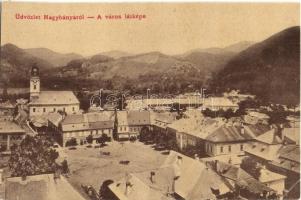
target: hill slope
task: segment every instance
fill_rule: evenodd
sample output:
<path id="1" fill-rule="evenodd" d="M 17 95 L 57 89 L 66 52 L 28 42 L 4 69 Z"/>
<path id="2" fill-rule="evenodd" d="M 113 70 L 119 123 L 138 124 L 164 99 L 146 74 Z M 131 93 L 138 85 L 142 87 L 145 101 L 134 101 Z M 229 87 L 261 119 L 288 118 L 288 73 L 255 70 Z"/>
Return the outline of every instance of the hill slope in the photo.
<path id="1" fill-rule="evenodd" d="M 14 85 L 24 85 L 25 80 L 29 79 L 29 73 L 31 68 L 35 63 L 42 71 L 44 70 L 53 68 L 52 64 L 42 59 L 36 57 L 28 53 L 24 50 L 12 44 L 6 44 L 1 47 L 1 61 L 0 74 L 2 75 L 0 78 L 0 82 L 4 81 L 9 82 L 9 85 L 13 84 Z"/>
<path id="2" fill-rule="evenodd" d="M 25 49 L 26 52 L 36 57 L 47 61 L 53 65 L 57 67 L 59 66 L 63 66 L 65 65 L 72 60 L 84 58 L 81 55 L 73 53 L 64 54 L 58 53 L 49 49 L 45 48 L 31 48 L 29 49 Z"/>
<path id="3" fill-rule="evenodd" d="M 232 58 L 219 73 L 214 82 L 217 85 L 223 89 L 230 88 L 234 88 L 253 93 L 262 98 L 268 101 L 276 103 L 297 104 L 300 100 L 300 27 L 292 27 L 282 31 L 259 43 L 253 45 Z"/>

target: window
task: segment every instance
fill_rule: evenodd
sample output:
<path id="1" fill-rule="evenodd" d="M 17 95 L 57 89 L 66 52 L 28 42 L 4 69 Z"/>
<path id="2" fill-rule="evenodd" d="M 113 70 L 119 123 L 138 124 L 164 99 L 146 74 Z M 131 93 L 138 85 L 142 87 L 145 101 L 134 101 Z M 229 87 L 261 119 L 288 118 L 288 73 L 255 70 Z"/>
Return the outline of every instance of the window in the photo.
<path id="1" fill-rule="evenodd" d="M 76 108 L 72 107 L 72 110 L 75 111 L 75 109 Z"/>
<path id="2" fill-rule="evenodd" d="M 220 147 L 220 152 L 223 153 L 223 146 Z"/>
<path id="3" fill-rule="evenodd" d="M 56 110 L 56 108 L 53 108 L 54 113 Z"/>
<path id="4" fill-rule="evenodd" d="M 36 108 L 33 108 L 32 111 L 35 112 L 36 112 Z"/>
<path id="5" fill-rule="evenodd" d="M 34 90 L 36 90 L 36 85 L 34 85 Z"/>
<path id="6" fill-rule="evenodd" d="M 43 112 L 46 112 L 46 108 L 43 108 Z"/>
<path id="7" fill-rule="evenodd" d="M 63 111 L 65 112 L 65 107 L 63 107 Z"/>
<path id="8" fill-rule="evenodd" d="M 240 150 L 243 151 L 243 144 L 240 145 Z"/>
<path id="9" fill-rule="evenodd" d="M 228 151 L 231 152 L 231 145 L 228 146 Z"/>

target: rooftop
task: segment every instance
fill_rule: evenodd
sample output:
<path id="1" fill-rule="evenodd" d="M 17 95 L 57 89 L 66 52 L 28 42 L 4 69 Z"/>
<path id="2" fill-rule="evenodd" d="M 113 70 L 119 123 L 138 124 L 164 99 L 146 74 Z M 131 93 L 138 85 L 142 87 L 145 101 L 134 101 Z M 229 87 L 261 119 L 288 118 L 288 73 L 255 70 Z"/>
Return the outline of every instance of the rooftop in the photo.
<path id="1" fill-rule="evenodd" d="M 128 111 L 127 120 L 128 120 L 128 124 L 131 125 L 149 125 L 151 122 L 150 115 L 150 111 Z"/>
<path id="2" fill-rule="evenodd" d="M 78 100 L 72 91 L 41 91 L 38 98 L 32 100 L 29 104 L 32 105 L 62 105 L 79 104 L 79 102 Z"/>
<path id="3" fill-rule="evenodd" d="M 183 198 L 192 200 L 207 199 L 214 199 L 217 197 L 213 193 L 212 189 L 219 190 L 221 194 L 227 193 L 231 189 L 223 182 L 222 178 L 209 168 L 203 163 L 199 161 L 189 157 L 173 151 L 172 150 L 162 166 L 174 166 L 176 176 L 180 176 L 175 182 L 175 192 Z"/>
<path id="4" fill-rule="evenodd" d="M 11 121 L 0 121 L 0 134 L 11 133 L 9 134 L 14 134 L 25 133 L 25 132 L 20 126 L 15 123 Z"/>
<path id="5" fill-rule="evenodd" d="M 7 178 L 6 183 L 6 190 L 5 188 L 6 195 L 6 199 L 13 200 L 20 200 L 18 199 L 27 200 L 55 200 L 59 199 L 78 200 L 85 200 L 66 180 L 62 175 L 61 178 L 54 180 L 53 174 L 45 174 L 43 175 L 27 176 L 25 181 L 20 177 Z"/>
<path id="6" fill-rule="evenodd" d="M 272 189 L 268 187 L 254 178 L 241 168 L 230 164 L 218 161 L 216 163 L 214 161 L 209 163 L 219 174 L 227 179 L 234 181 L 236 184 L 242 187 L 246 188 L 250 191 L 258 194 L 263 192 L 264 191 L 272 191 Z"/>
<path id="7" fill-rule="evenodd" d="M 246 131 L 245 131 L 243 127 L 237 126 L 230 126 L 224 125 L 214 131 L 206 137 L 206 141 L 207 140 L 214 142 L 224 142 L 239 141 L 250 140 L 254 138 Z"/>

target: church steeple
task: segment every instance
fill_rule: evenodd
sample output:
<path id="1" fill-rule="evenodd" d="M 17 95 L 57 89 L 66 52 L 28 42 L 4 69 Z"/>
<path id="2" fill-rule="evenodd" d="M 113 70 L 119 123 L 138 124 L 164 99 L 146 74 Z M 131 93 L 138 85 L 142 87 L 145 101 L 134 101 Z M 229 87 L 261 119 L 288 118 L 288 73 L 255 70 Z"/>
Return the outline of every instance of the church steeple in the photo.
<path id="1" fill-rule="evenodd" d="M 39 97 L 40 89 L 40 83 L 39 72 L 39 68 L 35 65 L 34 65 L 31 70 L 30 85 L 30 98 L 31 100 L 35 98 L 38 98 Z"/>

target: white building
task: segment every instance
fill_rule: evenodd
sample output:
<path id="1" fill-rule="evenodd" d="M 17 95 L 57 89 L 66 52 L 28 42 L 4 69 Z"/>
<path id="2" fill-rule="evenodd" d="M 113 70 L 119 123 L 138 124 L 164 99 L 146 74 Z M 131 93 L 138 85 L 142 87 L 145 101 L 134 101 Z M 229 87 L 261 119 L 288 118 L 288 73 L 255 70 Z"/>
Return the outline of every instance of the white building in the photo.
<path id="1" fill-rule="evenodd" d="M 30 85 L 30 92 L 29 115 L 32 116 L 37 116 L 59 111 L 60 110 L 65 112 L 68 114 L 73 114 L 78 113 L 79 109 L 79 102 L 78 100 L 72 91 L 41 91 L 40 89 L 40 85 L 39 70 L 37 67 L 33 67 L 31 72 Z"/>

